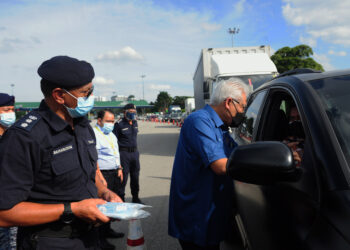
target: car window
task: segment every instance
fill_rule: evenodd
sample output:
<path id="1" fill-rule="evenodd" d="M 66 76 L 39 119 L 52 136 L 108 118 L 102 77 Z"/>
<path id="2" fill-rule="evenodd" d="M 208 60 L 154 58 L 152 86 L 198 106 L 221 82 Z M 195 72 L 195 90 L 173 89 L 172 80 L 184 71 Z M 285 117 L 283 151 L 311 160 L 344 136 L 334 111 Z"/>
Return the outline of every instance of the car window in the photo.
<path id="1" fill-rule="evenodd" d="M 248 143 L 250 143 L 252 140 L 254 128 L 259 112 L 261 106 L 267 91 L 266 90 L 261 92 L 260 92 L 250 98 L 249 101 L 248 106 L 245 113 L 245 118 L 241 125 L 237 128 L 238 135 L 242 140 Z"/>
<path id="2" fill-rule="evenodd" d="M 344 76 L 332 77 L 324 79 L 310 81 L 311 86 L 315 89 L 321 100 L 325 111 L 329 119 L 336 134 L 338 140 L 346 157 L 348 164 L 350 164 L 350 129 L 349 131 L 350 123 L 350 78 L 349 74 Z"/>

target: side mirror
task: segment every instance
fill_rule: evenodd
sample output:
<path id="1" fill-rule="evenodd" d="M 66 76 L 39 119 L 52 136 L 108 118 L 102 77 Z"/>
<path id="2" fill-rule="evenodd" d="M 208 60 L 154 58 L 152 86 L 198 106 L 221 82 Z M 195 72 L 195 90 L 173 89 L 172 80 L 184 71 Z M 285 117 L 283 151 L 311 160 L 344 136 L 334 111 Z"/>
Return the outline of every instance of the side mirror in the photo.
<path id="1" fill-rule="evenodd" d="M 281 181 L 296 182 L 300 177 L 301 173 L 301 169 L 295 167 L 292 152 L 286 145 L 280 142 L 270 141 L 263 141 L 237 147 L 232 153 L 226 165 L 228 175 L 234 179 L 240 181 L 255 184 L 272 184 Z"/>

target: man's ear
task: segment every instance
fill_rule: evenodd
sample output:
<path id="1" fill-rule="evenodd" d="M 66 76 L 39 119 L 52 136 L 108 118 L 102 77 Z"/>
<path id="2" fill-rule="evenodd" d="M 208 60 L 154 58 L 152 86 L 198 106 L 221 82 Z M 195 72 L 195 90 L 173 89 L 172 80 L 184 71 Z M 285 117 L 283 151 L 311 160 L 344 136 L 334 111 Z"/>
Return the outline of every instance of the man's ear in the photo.
<path id="1" fill-rule="evenodd" d="M 65 101 L 63 97 L 65 94 L 61 88 L 56 88 L 52 90 L 52 97 L 55 101 L 56 102 L 59 104 L 64 104 L 65 102 Z"/>
<path id="2" fill-rule="evenodd" d="M 226 98 L 224 102 L 224 105 L 226 109 L 229 109 L 229 104 L 231 100 L 230 98 Z"/>

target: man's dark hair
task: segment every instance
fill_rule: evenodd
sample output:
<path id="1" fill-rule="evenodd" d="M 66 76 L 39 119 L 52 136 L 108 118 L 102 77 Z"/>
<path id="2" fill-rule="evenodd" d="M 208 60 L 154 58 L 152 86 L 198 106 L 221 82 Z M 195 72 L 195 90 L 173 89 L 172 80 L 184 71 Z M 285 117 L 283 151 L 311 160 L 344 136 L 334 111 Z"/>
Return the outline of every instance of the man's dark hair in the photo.
<path id="1" fill-rule="evenodd" d="M 45 98 L 50 97 L 51 97 L 52 91 L 56 88 L 62 88 L 57 84 L 53 82 L 43 79 L 42 78 L 40 84 L 41 90 Z M 66 89 L 67 91 L 75 88 L 63 88 Z"/>
<path id="2" fill-rule="evenodd" d="M 97 119 L 101 118 L 102 120 L 104 117 L 106 112 L 108 112 L 114 115 L 115 114 L 111 111 L 113 110 L 107 109 L 103 110 L 100 110 L 97 114 Z"/>

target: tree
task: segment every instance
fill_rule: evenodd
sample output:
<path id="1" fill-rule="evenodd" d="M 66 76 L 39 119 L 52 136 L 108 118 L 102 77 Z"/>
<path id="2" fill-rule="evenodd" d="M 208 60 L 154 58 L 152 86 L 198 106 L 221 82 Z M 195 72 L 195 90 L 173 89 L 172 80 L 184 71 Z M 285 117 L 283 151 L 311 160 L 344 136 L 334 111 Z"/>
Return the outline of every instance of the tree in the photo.
<path id="1" fill-rule="evenodd" d="M 131 101 L 135 99 L 135 96 L 133 95 L 129 95 L 127 99 L 129 100 L 127 101 Z"/>
<path id="2" fill-rule="evenodd" d="M 302 44 L 292 48 L 288 47 L 284 47 L 276 51 L 274 55 L 271 56 L 271 59 L 275 64 L 279 73 L 282 73 L 289 70 L 297 68 L 309 68 L 324 71 L 322 65 L 318 63 L 312 58 L 309 56 L 313 55 L 313 51 L 311 47 Z"/>
<path id="3" fill-rule="evenodd" d="M 178 105 L 182 108 L 180 109 L 184 109 L 185 107 L 185 101 L 188 97 L 189 99 L 189 96 L 175 96 L 173 99 L 172 105 Z"/>
<path id="4" fill-rule="evenodd" d="M 161 91 L 158 95 L 156 101 L 155 100 L 155 105 L 156 109 L 160 112 L 165 112 L 166 110 L 172 102 L 172 97 L 165 91 Z"/>

